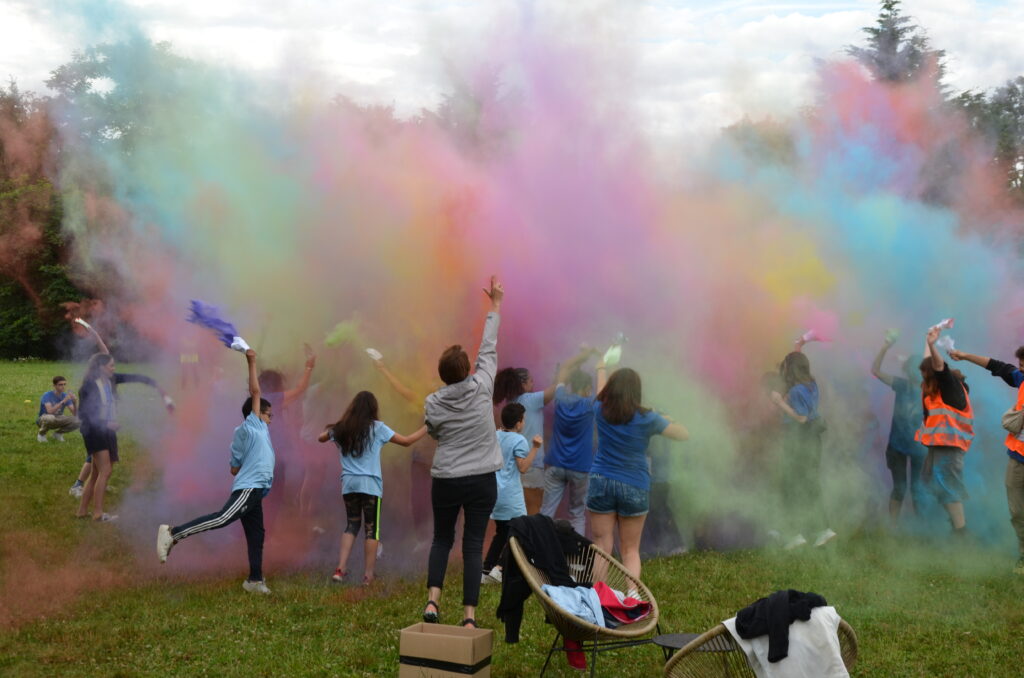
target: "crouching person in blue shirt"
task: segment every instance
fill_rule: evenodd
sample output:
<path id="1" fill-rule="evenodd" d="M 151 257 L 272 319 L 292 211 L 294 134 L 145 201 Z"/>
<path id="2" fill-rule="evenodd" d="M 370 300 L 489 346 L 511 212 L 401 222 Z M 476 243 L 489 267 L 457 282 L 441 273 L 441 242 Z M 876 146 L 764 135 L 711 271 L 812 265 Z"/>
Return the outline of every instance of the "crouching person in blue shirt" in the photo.
<path id="1" fill-rule="evenodd" d="M 245 353 L 248 364 L 250 397 L 242 404 L 244 422 L 235 429 L 231 447 L 230 470 L 235 479 L 230 497 L 222 509 L 175 527 L 164 524 L 158 528 L 157 553 L 161 562 L 165 562 L 174 545 L 186 538 L 205 531 L 221 528 L 240 518 L 246 537 L 250 570 L 248 579 L 242 585 L 246 591 L 267 594 L 271 593 L 263 580 L 262 565 L 264 534 L 262 499 L 268 493 L 272 483 L 275 458 L 268 427 L 272 417 L 271 403 L 261 397 L 256 368 L 256 354 L 251 348 Z M 258 403 L 258 412 L 253 406 Z"/>

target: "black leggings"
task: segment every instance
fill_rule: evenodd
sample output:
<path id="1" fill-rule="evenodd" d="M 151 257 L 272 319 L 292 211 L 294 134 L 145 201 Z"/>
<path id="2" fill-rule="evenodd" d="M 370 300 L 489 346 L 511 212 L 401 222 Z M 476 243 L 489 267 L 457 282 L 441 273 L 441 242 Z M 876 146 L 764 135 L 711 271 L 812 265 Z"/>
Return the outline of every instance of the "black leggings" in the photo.
<path id="1" fill-rule="evenodd" d="M 202 516 L 179 526 L 171 528 L 171 534 L 175 543 L 201 532 L 221 528 L 240 518 L 246 538 L 249 564 L 250 568 L 249 581 L 259 581 L 263 579 L 262 570 L 262 559 L 265 534 L 263 520 L 262 500 L 264 488 L 246 488 L 232 492 L 228 501 L 220 511 Z"/>
<path id="2" fill-rule="evenodd" d="M 496 530 L 491 542 L 483 563 L 483 573 L 489 573 L 496 565 L 500 564 L 500 558 L 508 543 L 509 520 L 495 520 Z"/>
<path id="3" fill-rule="evenodd" d="M 432 478 L 431 494 L 434 522 L 434 535 L 429 557 L 427 587 L 443 588 L 449 555 L 454 542 L 455 526 L 460 510 L 464 511 L 465 519 L 462 540 L 462 550 L 464 566 L 463 587 L 463 606 L 474 606 L 478 604 L 483 545 L 487 524 L 497 498 L 497 486 L 495 472 L 484 474 L 454 478 Z"/>

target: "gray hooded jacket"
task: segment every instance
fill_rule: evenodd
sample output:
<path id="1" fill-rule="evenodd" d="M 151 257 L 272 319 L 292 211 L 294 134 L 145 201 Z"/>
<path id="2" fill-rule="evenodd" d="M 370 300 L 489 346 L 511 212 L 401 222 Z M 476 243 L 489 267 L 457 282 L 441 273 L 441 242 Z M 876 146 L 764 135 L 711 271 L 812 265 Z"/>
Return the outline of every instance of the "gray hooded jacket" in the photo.
<path id="1" fill-rule="evenodd" d="M 504 464 L 497 438 L 492 402 L 497 362 L 497 336 L 500 319 L 499 314 L 492 312 L 487 314 L 474 372 L 461 382 L 447 385 L 427 396 L 425 403 L 425 421 L 429 434 L 439 442 L 430 474 L 436 478 L 456 478 L 495 472 Z"/>

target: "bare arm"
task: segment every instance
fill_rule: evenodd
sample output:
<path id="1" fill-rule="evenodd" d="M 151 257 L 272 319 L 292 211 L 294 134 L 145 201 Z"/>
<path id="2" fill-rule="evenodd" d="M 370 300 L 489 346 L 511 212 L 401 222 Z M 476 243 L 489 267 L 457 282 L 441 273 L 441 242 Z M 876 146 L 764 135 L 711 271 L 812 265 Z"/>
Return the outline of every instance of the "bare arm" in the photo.
<path id="1" fill-rule="evenodd" d="M 583 346 L 578 354 L 560 366 L 558 370 L 555 383 L 550 385 L 544 392 L 544 405 L 548 404 L 554 397 L 558 385 L 563 384 L 567 381 L 570 374 L 587 360 L 592 355 L 596 353 L 596 350 L 588 346 Z"/>
<path id="2" fill-rule="evenodd" d="M 660 434 L 673 440 L 681 441 L 685 441 L 689 439 L 689 432 L 682 424 L 672 422 Z"/>
<path id="3" fill-rule="evenodd" d="M 490 287 L 482 289 L 491 301 L 491 307 L 486 319 L 475 365 L 475 373 L 485 376 L 490 385 L 492 391 L 497 368 L 497 334 L 500 323 L 500 308 L 503 300 L 504 290 L 502 285 L 494 275 L 490 277 Z"/>
<path id="4" fill-rule="evenodd" d="M 595 368 L 597 379 L 597 393 L 600 394 L 607 382 L 607 371 L 603 362 L 598 363 Z"/>
<path id="5" fill-rule="evenodd" d="M 282 398 L 282 407 L 288 407 L 301 397 L 305 392 L 309 386 L 311 375 L 316 363 L 316 357 L 311 348 L 308 344 L 304 344 L 304 348 L 306 359 L 304 373 L 297 385 L 293 388 L 284 392 Z"/>
<path id="6" fill-rule="evenodd" d="M 73 415 L 77 416 L 77 412 L 78 408 L 77 403 L 77 399 L 73 394 L 69 392 L 68 394 L 70 401 L 68 408 Z"/>
<path id="7" fill-rule="evenodd" d="M 526 457 L 516 459 L 516 464 L 518 469 L 521 474 L 527 473 L 530 469 L 532 462 L 541 446 L 543 445 L 543 441 L 542 436 L 538 435 L 533 438 L 530 451 Z"/>
<path id="8" fill-rule="evenodd" d="M 933 369 L 937 372 L 941 372 L 945 366 L 945 362 L 935 344 L 942 330 L 938 327 L 934 327 L 929 330 L 926 336 L 927 354 L 930 358 Z"/>
<path id="9" fill-rule="evenodd" d="M 78 324 L 81 324 L 93 338 L 97 344 L 100 353 L 109 355 L 110 352 L 97 331 L 83 321 Z M 80 318 L 75 320 L 81 320 Z"/>
<path id="10" fill-rule="evenodd" d="M 250 348 L 245 353 L 248 366 L 249 384 L 249 393 L 253 400 L 253 411 L 260 412 L 259 401 L 261 396 L 261 392 L 258 378 L 256 360 L 256 354 L 254 350 Z"/>
<path id="11" fill-rule="evenodd" d="M 330 427 L 324 429 L 324 431 L 318 436 L 317 440 L 321 443 L 327 443 L 330 439 Z"/>
<path id="12" fill-rule="evenodd" d="M 393 389 L 404 399 L 413 404 L 422 403 L 423 399 L 397 379 L 391 371 L 387 368 L 382 360 L 375 360 L 374 364 L 376 368 L 385 378 Z"/>
<path id="13" fill-rule="evenodd" d="M 408 447 L 421 439 L 426 434 L 427 429 L 425 424 L 413 433 L 407 436 L 395 433 L 390 439 L 389 442 Z"/>
<path id="14" fill-rule="evenodd" d="M 888 386 L 892 386 L 893 382 L 894 376 L 881 371 L 881 366 L 886 354 L 892 345 L 891 341 L 886 340 L 875 358 L 871 368 L 872 375 L 884 383 Z"/>
<path id="15" fill-rule="evenodd" d="M 966 360 L 979 366 L 986 369 L 989 368 L 990 358 L 957 350 L 953 350 L 949 352 L 950 358 L 956 361 Z"/>
<path id="16" fill-rule="evenodd" d="M 780 393 L 773 391 L 771 397 L 772 401 L 788 416 L 799 423 L 805 423 L 809 420 L 807 416 L 797 414 L 795 410 L 787 403 L 785 399 Z"/>

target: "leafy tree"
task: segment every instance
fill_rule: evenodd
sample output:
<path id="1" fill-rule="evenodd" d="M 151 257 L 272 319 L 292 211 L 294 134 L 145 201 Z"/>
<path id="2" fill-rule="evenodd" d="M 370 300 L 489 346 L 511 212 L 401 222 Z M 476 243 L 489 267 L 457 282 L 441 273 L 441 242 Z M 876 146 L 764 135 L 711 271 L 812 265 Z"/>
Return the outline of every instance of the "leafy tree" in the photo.
<path id="1" fill-rule="evenodd" d="M 910 18 L 901 13 L 899 0 L 883 0 L 875 26 L 864 27 L 862 31 L 868 35 L 867 46 L 848 46 L 846 52 L 866 67 L 876 79 L 894 83 L 908 82 L 924 74 L 931 74 L 938 81 L 942 78 L 944 51 L 931 49 L 927 36 Z"/>
<path id="2" fill-rule="evenodd" d="M 980 133 L 987 137 L 995 150 L 994 160 L 1006 174 L 1008 189 L 1017 200 L 1024 202 L 1024 76 L 1018 76 L 988 94 L 971 90 L 961 93 L 955 100 L 967 116 L 972 126 Z"/>

